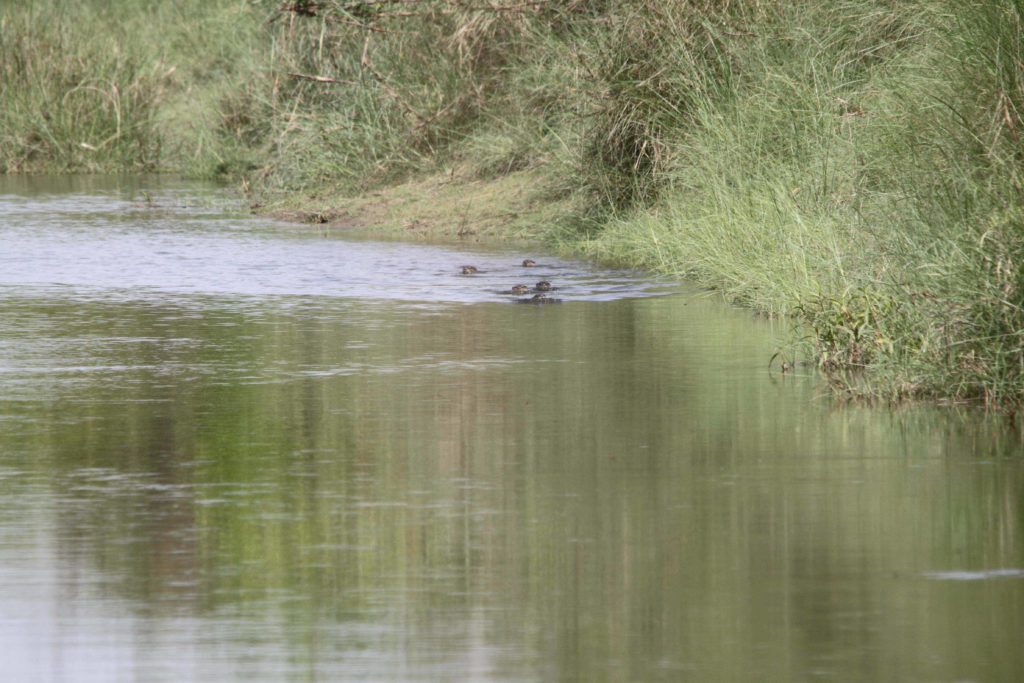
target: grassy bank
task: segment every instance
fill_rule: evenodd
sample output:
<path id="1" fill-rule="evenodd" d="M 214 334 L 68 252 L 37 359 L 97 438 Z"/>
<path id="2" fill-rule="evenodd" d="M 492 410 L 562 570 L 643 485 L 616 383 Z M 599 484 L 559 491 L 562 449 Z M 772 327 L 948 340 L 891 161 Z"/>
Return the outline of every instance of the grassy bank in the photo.
<path id="1" fill-rule="evenodd" d="M 168 3 L 157 6 L 125 0 L 115 3 L 40 3 L 4 10 L 0 38 L 0 160 L 7 171 L 172 167 L 197 175 L 241 178 L 264 206 L 301 212 L 318 220 L 384 223 L 409 236 L 445 232 L 456 238 L 502 235 L 539 238 L 597 258 L 692 278 L 758 310 L 792 317 L 803 341 L 791 354 L 814 358 L 841 393 L 889 399 L 928 398 L 1016 409 L 1024 399 L 1024 189 L 1024 0 L 880 0 L 680 0 L 613 3 L 594 0 L 472 2 L 468 0 Z"/>

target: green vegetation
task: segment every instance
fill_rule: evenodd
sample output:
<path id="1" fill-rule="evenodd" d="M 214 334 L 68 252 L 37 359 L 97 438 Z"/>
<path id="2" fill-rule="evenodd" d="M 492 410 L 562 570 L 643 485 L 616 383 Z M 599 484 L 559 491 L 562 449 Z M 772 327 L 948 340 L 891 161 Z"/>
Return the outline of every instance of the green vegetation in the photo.
<path id="1" fill-rule="evenodd" d="M 0 37 L 0 160 L 7 171 L 174 167 L 199 175 L 240 177 L 269 204 L 284 198 L 322 217 L 337 213 L 349 197 L 433 176 L 464 183 L 521 177 L 534 191 L 514 207 L 520 228 L 538 207 L 557 207 L 558 218 L 536 226 L 532 235 L 594 257 L 692 278 L 760 311 L 793 316 L 820 366 L 843 393 L 892 399 L 927 397 L 1015 409 L 1024 399 L 1024 173 L 1024 2 L 1020 0 L 758 0 L 479 2 L 469 0 L 170 3 L 159 9 L 124 0 L 113 11 L 98 3 L 5 9 Z"/>
<path id="2" fill-rule="evenodd" d="M 75 2 L 45 2 L 9 3 L 0 9 L 0 170 L 9 173 L 27 173 L 183 170 L 202 176 L 255 167 L 256 151 L 237 141 L 224 88 L 250 75 L 253 57 L 265 46 L 257 17 L 246 3 L 210 3 L 197 0 L 157 4 L 134 0 Z"/>

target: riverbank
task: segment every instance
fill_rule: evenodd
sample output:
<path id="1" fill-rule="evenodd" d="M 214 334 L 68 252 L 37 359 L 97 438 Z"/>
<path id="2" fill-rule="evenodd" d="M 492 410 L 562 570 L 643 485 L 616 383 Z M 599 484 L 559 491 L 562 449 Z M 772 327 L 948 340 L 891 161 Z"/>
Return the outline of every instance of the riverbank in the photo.
<path id="1" fill-rule="evenodd" d="M 536 172 L 525 171 L 485 180 L 467 175 L 464 170 L 454 169 L 378 188 L 355 196 L 346 195 L 343 189 L 323 188 L 315 192 L 255 199 L 254 211 L 284 220 L 305 223 L 323 224 L 327 229 L 351 231 L 404 240 L 438 242 L 522 241 L 543 242 L 550 235 L 551 225 L 571 215 L 572 207 L 569 203 L 547 196 L 543 189 L 544 177 Z"/>
<path id="2" fill-rule="evenodd" d="M 739 2 L 704 0 L 618 4 L 593 1 L 472 3 L 450 0 L 404 3 L 328 0 L 267 7 L 236 2 L 159 5 L 123 0 L 112 7 L 103 2 L 3 10 L 0 158 L 7 172 L 168 168 L 242 183 L 262 210 L 420 239 L 533 239 L 608 262 L 685 277 L 759 311 L 794 319 L 802 340 L 791 355 L 812 356 L 842 395 L 888 400 L 927 399 L 1016 410 L 1024 400 L 1024 159 L 1024 7 L 1014 0 L 985 2 L 848 0 Z"/>

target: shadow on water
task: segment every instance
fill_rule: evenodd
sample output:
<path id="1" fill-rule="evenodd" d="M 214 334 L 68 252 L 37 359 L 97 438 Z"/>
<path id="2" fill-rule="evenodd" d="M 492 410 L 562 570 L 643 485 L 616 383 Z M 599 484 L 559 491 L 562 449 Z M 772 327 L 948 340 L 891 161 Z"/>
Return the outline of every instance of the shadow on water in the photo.
<path id="1" fill-rule="evenodd" d="M 140 191 L 95 187 L 45 196 L 7 189 L 0 203 L 0 237 L 15 248 L 0 255 L 0 622 L 6 670 L 23 679 L 108 679 L 146 672 L 148 679 L 503 680 L 800 680 L 815 677 L 861 680 L 1015 680 L 1024 677 L 1019 645 L 1024 609 L 1021 437 L 996 421 L 921 408 L 891 412 L 833 406 L 813 376 L 765 372 L 776 331 L 746 314 L 677 286 L 538 255 L 528 277 L 562 282 L 561 306 L 513 306 L 497 290 L 520 278 L 522 254 L 349 241 L 246 217 L 215 193 L 172 183 L 149 188 L 151 200 L 172 207 L 156 217 L 131 206 Z M 486 273 L 463 277 L 457 268 L 468 261 Z"/>

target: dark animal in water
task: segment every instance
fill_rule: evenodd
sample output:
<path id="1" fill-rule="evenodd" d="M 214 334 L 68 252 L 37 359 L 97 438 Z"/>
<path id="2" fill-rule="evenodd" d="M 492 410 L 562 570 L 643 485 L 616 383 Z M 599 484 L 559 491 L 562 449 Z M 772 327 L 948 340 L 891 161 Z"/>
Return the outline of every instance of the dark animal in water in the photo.
<path id="1" fill-rule="evenodd" d="M 561 303 L 561 299 L 554 298 L 543 293 L 539 293 L 531 297 L 517 300 L 519 303 L 532 304 L 546 304 Z"/>

